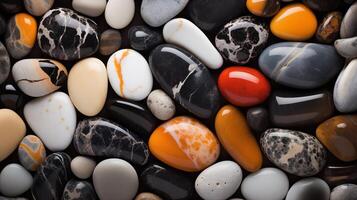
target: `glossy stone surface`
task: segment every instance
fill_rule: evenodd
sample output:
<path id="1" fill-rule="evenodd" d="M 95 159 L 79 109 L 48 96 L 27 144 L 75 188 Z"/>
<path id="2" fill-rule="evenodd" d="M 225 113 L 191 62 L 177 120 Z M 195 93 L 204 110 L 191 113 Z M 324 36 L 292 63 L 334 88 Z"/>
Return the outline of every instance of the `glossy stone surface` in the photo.
<path id="1" fill-rule="evenodd" d="M 109 0 L 107 3 L 105 10 L 105 18 L 108 25 L 115 29 L 120 29 L 124 28 L 129 25 L 133 18 L 135 13 L 135 1 L 133 0 L 123 0 L 119 1 L 115 0 Z"/>
<path id="2" fill-rule="evenodd" d="M 31 15 L 36 16 L 41 16 L 47 12 L 52 6 L 54 4 L 54 0 L 23 0 L 25 8 Z"/>
<path id="3" fill-rule="evenodd" d="M 167 120 L 173 117 L 176 111 L 176 109 L 175 105 L 173 101 L 165 92 L 160 89 L 159 89 L 152 91 L 149 95 L 147 99 L 147 106 L 155 117 L 161 120 Z"/>
<path id="4" fill-rule="evenodd" d="M 269 17 L 273 16 L 279 11 L 280 7 L 280 1 L 278 0 L 247 0 L 246 3 L 246 5 L 249 11 L 253 14 L 257 16 L 264 17 Z"/>
<path id="5" fill-rule="evenodd" d="M 73 0 L 72 3 L 72 7 L 77 11 L 91 17 L 97 17 L 101 15 L 104 11 L 105 10 L 107 1 L 105 0 Z"/>
<path id="6" fill-rule="evenodd" d="M 71 162 L 71 170 L 73 174 L 77 177 L 81 179 L 87 179 L 92 175 L 97 163 L 96 162 L 96 161 L 88 157 L 80 156 L 76 156 Z"/>
<path id="7" fill-rule="evenodd" d="M 326 15 L 321 22 L 316 33 L 316 37 L 319 42 L 326 43 L 331 43 L 336 40 L 339 36 L 339 33 L 342 20 L 342 14 L 343 13 L 334 11 L 335 12 L 331 12 Z"/>
<path id="8" fill-rule="evenodd" d="M 247 122 L 250 128 L 254 131 L 259 133 L 266 130 L 269 127 L 270 123 L 269 114 L 267 110 L 263 107 L 254 107 L 249 109 L 248 108 L 246 116 Z"/>
<path id="9" fill-rule="evenodd" d="M 303 0 L 303 4 L 304 3 L 311 8 L 317 11 L 324 12 L 329 11 L 336 10 L 340 4 L 341 4 L 342 0 Z"/>
<path id="10" fill-rule="evenodd" d="M 324 148 L 320 142 L 315 137 L 302 132 L 283 129 L 272 128 L 274 129 L 268 129 L 262 136 L 260 142 L 262 149 L 269 160 L 277 166 L 282 169 L 289 173 L 299 176 L 311 176 L 316 174 L 320 172 L 323 168 L 326 162 L 327 156 L 326 152 Z"/>
<path id="11" fill-rule="evenodd" d="M 38 42 L 39 46 L 43 52 L 54 58 L 62 60 L 70 60 L 79 59 L 90 56 L 96 52 L 99 46 L 99 36 L 97 30 L 97 24 L 91 19 L 78 15 L 72 10 L 65 8 L 57 8 L 48 11 L 42 18 L 38 31 Z M 47 34 L 50 32 L 55 34 Z"/>
<path id="12" fill-rule="evenodd" d="M 46 150 L 42 142 L 37 136 L 33 135 L 26 135 L 28 136 L 24 137 L 20 144 L 18 148 L 18 154 L 20 163 L 28 170 L 31 171 L 36 171 L 45 159 L 46 157 Z"/>
<path id="13" fill-rule="evenodd" d="M 241 167 L 245 169 L 250 172 L 254 172 L 260 169 L 262 165 L 262 154 L 258 144 L 254 136 L 251 132 L 249 128 L 244 115 L 238 110 L 234 107 L 230 105 L 225 105 L 227 106 L 222 107 L 217 114 L 215 121 L 215 125 L 216 133 L 221 143 L 225 149 Z"/>
<path id="14" fill-rule="evenodd" d="M 159 126 L 151 135 L 149 141 L 149 145 L 150 151 L 156 158 L 172 167 L 189 172 L 194 172 L 201 171 L 215 162 L 219 156 L 220 150 L 218 141 L 212 132 L 206 127 L 198 121 L 192 118 L 186 117 L 176 117 Z"/>
<path id="15" fill-rule="evenodd" d="M 304 127 L 310 125 L 317 125 L 332 116 L 334 112 L 334 107 L 332 95 L 329 91 L 324 90 L 320 91 L 302 92 L 299 91 L 295 92 L 284 90 L 278 90 L 271 95 L 269 103 L 269 109 L 270 117 L 272 124 L 278 127 Z"/>
<path id="16" fill-rule="evenodd" d="M 331 186 L 335 186 L 346 183 L 352 183 L 357 181 L 357 165 L 355 164 L 335 165 L 330 165 L 326 166 L 322 174 L 323 179 Z"/>
<path id="17" fill-rule="evenodd" d="M 231 21 L 225 25 L 221 31 L 217 33 L 215 40 L 215 44 L 217 48 L 221 53 L 225 59 L 238 64 L 246 64 L 252 59 L 258 56 L 265 46 L 269 36 L 269 32 L 266 24 L 261 20 L 252 16 L 244 16 Z"/>
<path id="18" fill-rule="evenodd" d="M 94 200 L 98 199 L 93 187 L 89 182 L 85 181 L 80 181 L 73 179 L 69 181 L 66 183 L 63 193 L 62 200 L 79 200 L 83 199 L 88 200 Z"/>
<path id="19" fill-rule="evenodd" d="M 73 140 L 73 144 L 77 152 L 82 155 L 97 156 L 113 157 L 122 158 L 127 160 L 136 164 L 143 165 L 148 161 L 149 153 L 147 145 L 142 140 L 132 133 L 126 128 L 120 125 L 103 118 L 96 117 L 83 120 L 78 123 L 74 136 Z"/>
<path id="20" fill-rule="evenodd" d="M 32 176 L 25 168 L 18 164 L 13 163 L 7 165 L 1 170 L 0 175 L 0 192 L 5 195 L 8 196 L 13 197 L 18 196 L 22 194 L 28 190 L 31 186 L 33 182 L 33 180 Z"/>
<path id="21" fill-rule="evenodd" d="M 143 192 L 143 193 L 138 194 L 135 199 L 136 200 L 163 200 L 160 197 L 152 193 L 147 192 Z"/>
<path id="22" fill-rule="evenodd" d="M 11 65 L 9 56 L 7 51 L 4 45 L 0 42 L 0 75 L 0 83 L 1 85 L 4 81 L 5 82 L 9 75 L 10 71 L 10 69 Z"/>
<path id="23" fill-rule="evenodd" d="M 330 196 L 330 200 L 350 200 L 357 199 L 357 185 L 353 184 L 342 184 L 332 189 Z"/>
<path id="24" fill-rule="evenodd" d="M 59 200 L 62 198 L 62 194 L 66 184 L 69 179 L 71 175 L 70 166 L 71 159 L 68 154 L 61 152 L 57 152 L 59 153 L 54 153 L 49 155 L 46 159 L 44 163 L 39 167 L 35 176 L 31 190 L 32 195 L 34 199 Z"/>
<path id="25" fill-rule="evenodd" d="M 341 26 L 340 33 L 341 38 L 345 38 L 356 37 L 357 35 L 357 25 L 356 27 L 357 19 L 357 14 L 356 16 L 357 8 L 357 2 L 354 2 L 349 8 L 345 14 L 343 18 Z"/>
<path id="26" fill-rule="evenodd" d="M 144 169 L 140 176 L 140 182 L 144 187 L 158 195 L 162 198 L 165 199 L 179 200 L 192 199 L 192 195 L 194 188 L 193 182 L 185 176 L 175 171 L 163 167 L 158 165 L 150 165 Z"/>
<path id="27" fill-rule="evenodd" d="M 145 51 L 153 49 L 153 48 L 162 43 L 163 43 L 163 39 L 162 35 L 158 32 L 151 29 L 145 26 L 133 26 L 129 29 L 128 33 L 129 41 L 131 47 L 136 50 L 141 51 Z"/>
<path id="28" fill-rule="evenodd" d="M 4 108 L 7 108 L 13 110 L 17 112 L 21 112 L 25 103 L 25 95 L 17 88 L 16 84 L 9 82 L 5 82 L 0 88 L 0 106 Z"/>
<path id="29" fill-rule="evenodd" d="M 111 55 L 113 53 L 118 50 L 121 47 L 122 39 L 120 32 L 116 30 L 112 29 L 108 29 L 101 34 L 100 38 L 100 42 L 99 51 L 102 55 L 107 56 Z"/>
<path id="30" fill-rule="evenodd" d="M 330 193 L 330 189 L 326 182 L 325 183 L 322 179 L 316 178 L 306 178 L 300 180 L 293 185 L 291 187 L 286 197 L 286 200 L 302 200 L 300 199 L 309 200 L 317 200 L 315 199 L 324 200 L 329 200 Z"/>
<path id="31" fill-rule="evenodd" d="M 343 66 L 343 61 L 337 53 L 333 46 L 313 43 L 283 42 L 277 43 L 270 46 L 263 51 L 259 58 L 259 66 L 262 72 L 267 76 L 278 83 L 289 87 L 301 89 L 311 89 L 319 87 L 326 84 L 334 78 Z"/>
<path id="32" fill-rule="evenodd" d="M 343 39 L 339 39 L 335 41 L 334 45 L 338 53 L 342 56 L 348 59 L 357 58 L 357 36 L 355 36 L 355 37 Z"/>

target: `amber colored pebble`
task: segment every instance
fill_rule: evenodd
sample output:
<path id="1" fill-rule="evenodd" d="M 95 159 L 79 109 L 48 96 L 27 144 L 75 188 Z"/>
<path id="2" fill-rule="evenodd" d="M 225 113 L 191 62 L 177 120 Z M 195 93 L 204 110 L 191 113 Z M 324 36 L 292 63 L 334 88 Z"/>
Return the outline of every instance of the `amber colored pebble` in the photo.
<path id="1" fill-rule="evenodd" d="M 247 0 L 246 3 L 246 5 L 249 11 L 253 14 L 257 16 L 264 17 L 269 17 L 273 16 L 279 11 L 280 7 L 280 1 L 278 0 Z"/>
<path id="2" fill-rule="evenodd" d="M 316 33 L 316 37 L 319 42 L 326 43 L 331 43 L 337 39 L 339 35 L 340 28 L 342 20 L 342 13 L 340 12 L 331 12 L 326 15 L 319 26 L 317 31 Z"/>
<path id="3" fill-rule="evenodd" d="M 250 172 L 254 172 L 260 169 L 262 165 L 262 154 L 258 144 L 255 137 L 251 132 L 249 128 L 244 115 L 234 107 L 230 105 L 226 105 L 218 111 L 215 121 L 215 127 L 217 135 L 220 141 L 223 146 L 233 158 L 237 162 L 245 169 Z"/>
<path id="4" fill-rule="evenodd" d="M 149 141 L 149 147 L 152 154 L 161 161 L 173 167 L 184 171 L 193 172 L 202 170 L 215 162 L 219 156 L 220 148 L 218 141 L 212 132 L 198 121 L 189 117 L 180 116 L 170 120 L 158 127 L 151 135 Z"/>
<path id="5" fill-rule="evenodd" d="M 357 115 L 342 115 L 331 118 L 319 125 L 316 131 L 317 138 L 322 142 L 327 149 L 339 159 L 346 162 L 353 161 L 357 160 Z"/>
<path id="6" fill-rule="evenodd" d="M 135 200 L 162 200 L 160 197 L 152 193 L 144 192 L 136 196 Z"/>
<path id="7" fill-rule="evenodd" d="M 295 3 L 286 6 L 279 11 L 274 17 L 271 22 L 270 27 L 273 34 L 278 37 L 285 40 L 296 41 L 302 41 L 306 40 L 310 38 L 315 34 L 317 27 L 317 21 L 316 17 L 312 11 L 307 7 L 303 4 L 299 3 Z"/>

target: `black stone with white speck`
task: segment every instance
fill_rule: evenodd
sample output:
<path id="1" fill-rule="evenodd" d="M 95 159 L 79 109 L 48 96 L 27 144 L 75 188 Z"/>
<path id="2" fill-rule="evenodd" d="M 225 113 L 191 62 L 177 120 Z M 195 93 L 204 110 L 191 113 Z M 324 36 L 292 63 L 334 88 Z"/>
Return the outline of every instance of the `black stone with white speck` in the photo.
<path id="1" fill-rule="evenodd" d="M 63 194 L 62 200 L 94 200 L 98 199 L 93 187 L 89 182 L 85 181 L 81 181 L 72 179 L 66 185 Z"/>
<path id="2" fill-rule="evenodd" d="M 129 29 L 128 34 L 130 45 L 133 49 L 140 51 L 150 50 L 160 44 L 163 43 L 163 39 L 162 35 L 158 32 L 152 30 L 145 26 L 134 26 Z"/>

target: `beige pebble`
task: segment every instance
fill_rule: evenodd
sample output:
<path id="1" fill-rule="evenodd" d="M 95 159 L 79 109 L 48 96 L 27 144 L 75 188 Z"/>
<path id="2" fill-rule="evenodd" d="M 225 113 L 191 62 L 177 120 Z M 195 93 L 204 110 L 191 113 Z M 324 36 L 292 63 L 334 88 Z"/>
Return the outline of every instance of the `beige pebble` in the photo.
<path id="1" fill-rule="evenodd" d="M 162 200 L 160 197 L 152 193 L 144 192 L 136 196 L 135 200 Z"/>

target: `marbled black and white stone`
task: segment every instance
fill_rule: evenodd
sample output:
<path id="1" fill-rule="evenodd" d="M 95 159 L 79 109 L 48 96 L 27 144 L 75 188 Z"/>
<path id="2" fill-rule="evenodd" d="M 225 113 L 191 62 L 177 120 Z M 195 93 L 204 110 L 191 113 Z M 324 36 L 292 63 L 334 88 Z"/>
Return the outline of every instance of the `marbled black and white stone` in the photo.
<path id="1" fill-rule="evenodd" d="M 147 146 L 144 141 L 124 127 L 120 125 L 110 121 L 106 119 L 97 117 L 98 118 L 91 118 L 80 121 L 77 126 L 74 136 L 73 141 L 74 146 L 77 152 L 82 155 L 95 156 L 100 156 L 122 158 L 131 162 L 135 164 L 144 165 L 147 163 L 149 156 L 149 151 Z"/>
<path id="2" fill-rule="evenodd" d="M 357 21 L 357 1 L 350 6 L 343 18 L 340 29 L 340 34 L 341 38 L 345 38 L 356 37 L 357 35 L 357 25 L 356 27 Z"/>
<path id="3" fill-rule="evenodd" d="M 1 84 L 8 78 L 10 71 L 10 60 L 9 55 L 5 46 L 0 42 L 0 84 Z"/>
<path id="4" fill-rule="evenodd" d="M 117 30 L 112 29 L 108 29 L 101 34 L 100 38 L 100 42 L 99 51 L 102 55 L 107 56 L 111 55 L 121 47 L 122 39 L 120 32 Z"/>
<path id="5" fill-rule="evenodd" d="M 343 39 L 339 39 L 335 41 L 334 45 L 338 53 L 342 56 L 348 59 L 355 58 L 357 58 L 357 36 L 355 36 L 355 37 Z"/>
<path id="6" fill-rule="evenodd" d="M 73 10 L 65 8 L 58 8 L 47 11 L 40 23 L 38 31 L 38 42 L 42 51 L 54 58 L 62 60 L 70 60 L 79 59 L 90 56 L 96 52 L 99 46 L 99 36 L 97 30 L 97 24 L 91 19 L 76 14 Z"/>
<path id="7" fill-rule="evenodd" d="M 325 150 L 321 143 L 315 137 L 302 132 L 283 129 L 272 128 L 274 129 L 269 129 L 261 136 L 260 142 L 262 149 L 269 160 L 277 166 L 282 169 L 289 173 L 299 176 L 311 176 L 316 174 L 320 172 L 323 168 L 326 162 L 327 155 Z"/>
<path id="8" fill-rule="evenodd" d="M 234 63 L 241 64 L 246 64 L 252 59 L 258 56 L 264 48 L 267 42 L 269 35 L 268 27 L 264 22 L 257 18 L 252 16 L 242 16 L 237 19 L 233 20 L 226 24 L 222 30 L 216 35 L 215 42 L 216 47 L 220 51 L 224 58 Z"/>
<path id="9" fill-rule="evenodd" d="M 32 15 L 37 16 L 41 16 L 47 12 L 52 6 L 54 4 L 54 0 L 24 0 L 24 5 L 27 11 Z"/>
<path id="10" fill-rule="evenodd" d="M 69 181 L 68 181 L 64 189 L 63 193 L 62 200 L 96 200 L 98 199 L 93 187 L 92 184 L 86 181 L 81 181 L 73 179 Z"/>
<path id="11" fill-rule="evenodd" d="M 151 50 L 152 49 L 163 42 L 163 38 L 161 34 L 160 33 L 149 28 L 145 26 L 133 26 L 129 29 L 128 33 L 129 41 L 131 47 L 136 50 L 141 51 Z"/>
<path id="12" fill-rule="evenodd" d="M 353 184 L 342 184 L 332 189 L 330 196 L 330 200 L 352 200 L 357 199 L 357 185 Z"/>

